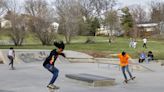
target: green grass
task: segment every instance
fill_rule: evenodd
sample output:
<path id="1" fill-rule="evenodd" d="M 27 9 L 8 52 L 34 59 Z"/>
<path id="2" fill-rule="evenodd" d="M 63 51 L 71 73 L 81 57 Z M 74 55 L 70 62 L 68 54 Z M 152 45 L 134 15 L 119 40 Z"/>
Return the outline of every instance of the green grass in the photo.
<path id="1" fill-rule="evenodd" d="M 124 51 L 125 51 L 131 55 L 131 56 L 136 58 L 140 55 L 138 54 L 143 51 L 148 52 L 150 50 L 152 51 L 157 59 L 164 59 L 164 51 L 163 46 L 164 48 L 164 42 L 162 41 L 148 41 L 147 47 L 148 47 L 147 49 L 143 48 L 142 45 L 142 41 L 140 38 L 137 42 L 137 48 L 133 49 L 135 48 L 130 48 L 129 45 L 129 40 L 125 38 L 117 38 L 115 41 L 115 42 L 110 45 L 109 45 L 107 41 L 105 42 L 98 42 L 94 44 L 88 44 L 80 43 L 76 43 L 68 45 L 67 44 L 67 49 L 82 51 L 95 51 L 99 52 L 104 51 L 102 52 L 118 53 Z"/>
<path id="2" fill-rule="evenodd" d="M 156 59 L 164 59 L 164 41 L 160 41 L 152 40 L 148 39 L 148 45 L 147 43 L 148 48 L 146 49 L 142 47 L 142 39 L 137 39 L 137 47 L 136 49 L 132 48 L 129 47 L 129 39 L 127 38 L 116 38 L 114 43 L 113 43 L 109 45 L 107 37 L 98 37 L 98 36 L 94 38 L 96 42 L 95 44 L 85 44 L 87 37 L 83 36 L 76 36 L 78 37 L 74 37 L 71 44 L 67 44 L 66 46 L 66 50 L 73 50 L 78 51 L 87 52 L 91 51 L 99 53 L 104 52 L 108 52 L 109 54 L 118 53 L 124 51 L 125 51 L 130 54 L 133 58 L 138 58 L 140 52 L 143 51 L 148 52 L 150 49 L 154 54 Z M 42 46 L 40 42 L 36 39 L 34 40 L 32 36 L 29 36 L 26 40 L 27 43 L 31 43 L 29 45 L 19 46 L 13 46 L 16 49 L 52 49 L 55 47 L 53 46 Z M 7 49 L 12 46 L 1 46 L 0 45 L 0 49 Z M 60 37 L 63 39 L 64 39 L 64 37 Z"/>

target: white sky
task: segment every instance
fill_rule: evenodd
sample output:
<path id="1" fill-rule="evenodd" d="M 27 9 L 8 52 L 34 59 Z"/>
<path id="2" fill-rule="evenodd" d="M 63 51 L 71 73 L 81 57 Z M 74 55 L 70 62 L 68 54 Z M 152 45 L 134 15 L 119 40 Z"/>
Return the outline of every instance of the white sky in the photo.
<path id="1" fill-rule="evenodd" d="M 159 2 L 164 2 L 164 0 L 116 0 L 117 2 L 117 8 L 121 8 L 127 6 L 132 6 L 133 8 L 133 5 L 137 4 L 142 6 L 145 7 L 146 11 L 148 11 L 150 3 L 152 2 L 150 1 Z M 22 3 L 26 0 L 16 0 L 21 6 L 22 4 Z M 45 0 L 48 1 L 54 1 L 52 0 Z"/>
<path id="2" fill-rule="evenodd" d="M 117 0 L 119 3 L 120 8 L 121 7 L 126 6 L 130 6 L 136 4 L 137 4 L 148 7 L 148 5 L 152 2 L 150 1 L 159 2 L 164 2 L 164 0 Z"/>
<path id="3" fill-rule="evenodd" d="M 146 6 L 152 1 L 159 2 L 160 1 L 164 2 L 164 0 L 115 0 L 118 1 L 118 4 L 120 7 L 133 5 L 136 4 L 142 5 L 145 6 L 146 4 Z M 15 0 L 17 1 L 21 4 L 24 0 Z M 48 1 L 54 1 L 52 0 L 45 0 Z"/>

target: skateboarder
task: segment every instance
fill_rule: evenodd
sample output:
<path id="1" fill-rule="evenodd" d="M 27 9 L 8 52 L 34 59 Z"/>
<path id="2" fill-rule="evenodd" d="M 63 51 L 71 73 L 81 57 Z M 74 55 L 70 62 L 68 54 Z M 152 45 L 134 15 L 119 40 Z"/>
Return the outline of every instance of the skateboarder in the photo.
<path id="1" fill-rule="evenodd" d="M 10 47 L 9 51 L 8 52 L 7 56 L 10 61 L 9 66 L 11 65 L 11 69 L 14 70 L 14 65 L 13 67 L 15 56 L 15 52 L 13 47 Z"/>
<path id="2" fill-rule="evenodd" d="M 54 83 L 56 80 L 58 76 L 59 71 L 54 65 L 55 62 L 58 57 L 58 55 L 63 55 L 61 56 L 65 57 L 65 54 L 61 52 L 64 50 L 65 46 L 65 44 L 61 41 L 59 42 L 54 42 L 54 44 L 57 48 L 58 49 L 53 49 L 50 53 L 50 54 L 46 59 L 43 64 L 43 65 L 47 70 L 53 74 L 53 76 L 51 80 L 47 86 L 49 88 L 54 89 L 58 89 L 60 88 L 55 85 L 54 84 Z"/>
<path id="3" fill-rule="evenodd" d="M 123 51 L 122 53 L 118 54 L 119 60 L 120 58 L 120 63 L 121 69 L 125 79 L 124 82 L 127 83 L 128 81 L 125 71 L 127 71 L 130 77 L 131 80 L 132 78 L 132 81 L 135 77 L 134 78 L 129 70 L 129 66 L 128 68 L 129 62 L 128 60 L 130 57 L 127 53 Z"/>

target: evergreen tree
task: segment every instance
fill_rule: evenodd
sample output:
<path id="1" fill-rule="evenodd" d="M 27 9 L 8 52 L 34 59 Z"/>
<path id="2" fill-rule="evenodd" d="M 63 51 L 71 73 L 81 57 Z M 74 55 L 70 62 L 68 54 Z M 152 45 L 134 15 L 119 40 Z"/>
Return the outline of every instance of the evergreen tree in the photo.
<path id="1" fill-rule="evenodd" d="M 128 8 L 126 7 L 122 9 L 122 12 L 123 14 L 121 18 L 121 24 L 124 31 L 124 36 L 128 36 L 128 33 L 132 30 L 133 26 L 133 19 L 131 14 L 130 13 Z"/>

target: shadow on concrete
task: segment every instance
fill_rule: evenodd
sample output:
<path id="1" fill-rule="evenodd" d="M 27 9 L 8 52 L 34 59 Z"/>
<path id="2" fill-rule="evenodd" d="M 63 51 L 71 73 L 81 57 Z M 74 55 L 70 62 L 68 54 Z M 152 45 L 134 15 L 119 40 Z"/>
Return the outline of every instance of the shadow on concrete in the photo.
<path id="1" fill-rule="evenodd" d="M 14 92 L 14 91 L 2 90 L 0 90 L 0 92 Z"/>

